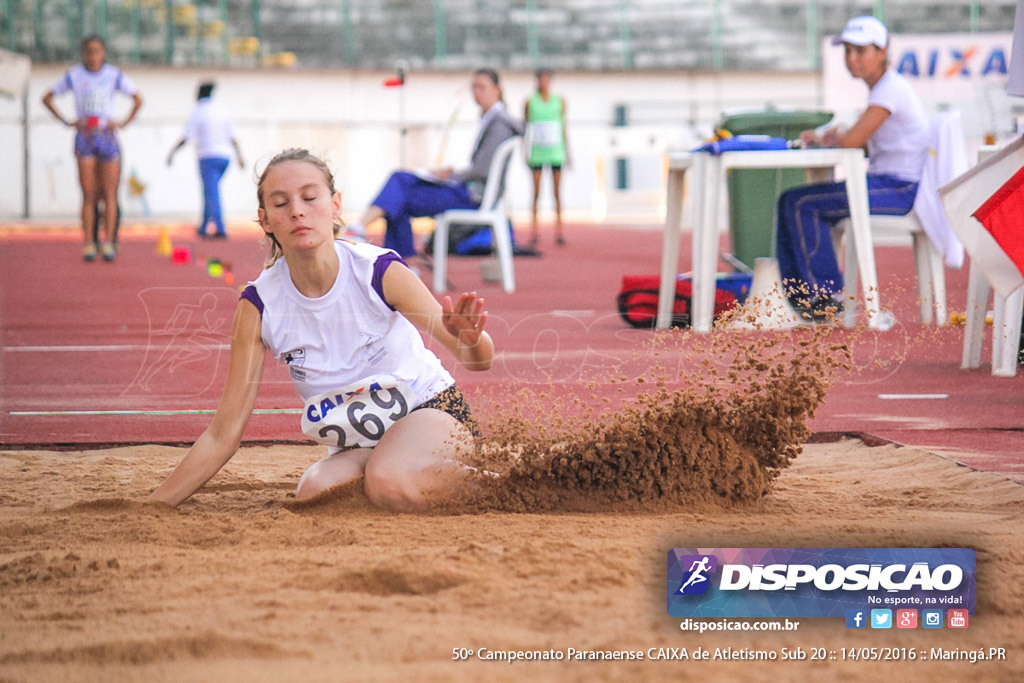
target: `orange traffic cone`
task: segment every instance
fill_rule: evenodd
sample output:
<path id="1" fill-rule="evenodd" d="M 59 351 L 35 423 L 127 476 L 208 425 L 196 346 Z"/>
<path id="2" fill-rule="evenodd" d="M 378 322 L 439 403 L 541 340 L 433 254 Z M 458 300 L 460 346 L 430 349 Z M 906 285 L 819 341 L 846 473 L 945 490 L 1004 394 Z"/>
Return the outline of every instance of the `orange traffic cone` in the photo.
<path id="1" fill-rule="evenodd" d="M 167 257 L 172 256 L 173 248 L 168 231 L 166 226 L 161 226 L 155 250 L 158 255 Z"/>

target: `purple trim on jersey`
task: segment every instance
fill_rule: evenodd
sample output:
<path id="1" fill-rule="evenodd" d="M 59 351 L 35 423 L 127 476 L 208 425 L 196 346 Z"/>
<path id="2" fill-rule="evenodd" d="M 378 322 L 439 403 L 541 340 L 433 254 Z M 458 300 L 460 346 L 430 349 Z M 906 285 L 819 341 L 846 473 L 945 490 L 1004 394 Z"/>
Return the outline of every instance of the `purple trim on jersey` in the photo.
<path id="1" fill-rule="evenodd" d="M 371 285 L 380 298 L 391 310 L 395 310 L 385 298 L 383 290 L 383 277 L 388 267 L 394 262 L 398 262 L 407 267 L 406 261 L 396 253 L 392 251 L 388 251 L 378 257 L 374 264 Z"/>
<path id="2" fill-rule="evenodd" d="M 256 289 L 253 285 L 248 285 L 242 292 L 239 299 L 244 299 L 250 301 L 256 308 L 262 317 L 264 309 L 264 304 Z"/>

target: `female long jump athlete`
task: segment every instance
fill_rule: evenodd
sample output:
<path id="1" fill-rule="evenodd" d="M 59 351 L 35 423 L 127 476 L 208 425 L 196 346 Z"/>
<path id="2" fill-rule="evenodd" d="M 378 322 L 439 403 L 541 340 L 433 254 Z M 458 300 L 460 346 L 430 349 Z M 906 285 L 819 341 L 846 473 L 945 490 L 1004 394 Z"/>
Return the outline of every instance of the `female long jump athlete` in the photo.
<path id="1" fill-rule="evenodd" d="M 258 181 L 258 221 L 272 242 L 271 263 L 243 292 L 233 322 L 230 364 L 225 388 L 213 421 L 168 478 L 152 493 L 150 500 L 177 506 L 207 482 L 236 452 L 255 403 L 267 349 L 289 367 L 292 380 L 305 405 L 302 421 L 306 434 L 329 446 L 328 456 L 312 465 L 299 480 L 296 497 L 302 501 L 362 477 L 365 493 L 372 503 L 399 511 L 423 511 L 437 498 L 455 492 L 469 470 L 458 461 L 458 450 L 471 442 L 476 425 L 460 392 L 438 358 L 424 346 L 421 332 L 436 339 L 470 370 L 487 370 L 493 357 L 493 341 L 483 329 L 487 318 L 483 300 L 474 293 L 463 293 L 454 304 L 448 296 L 441 305 L 396 253 L 379 247 L 334 239 L 340 227 L 341 198 L 327 164 L 304 150 L 291 149 L 273 157 Z"/>

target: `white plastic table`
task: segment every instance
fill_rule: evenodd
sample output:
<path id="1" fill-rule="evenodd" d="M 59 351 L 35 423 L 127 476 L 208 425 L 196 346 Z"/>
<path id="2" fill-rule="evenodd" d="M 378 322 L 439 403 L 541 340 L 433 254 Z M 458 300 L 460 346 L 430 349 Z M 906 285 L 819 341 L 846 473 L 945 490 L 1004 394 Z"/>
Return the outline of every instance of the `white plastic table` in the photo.
<path id="1" fill-rule="evenodd" d="M 851 214 L 847 248 L 856 249 L 859 276 L 869 326 L 883 328 L 879 311 L 877 276 L 870 227 L 865 157 L 862 149 L 817 148 L 761 151 L 731 151 L 716 155 L 703 152 L 670 153 L 667 186 L 667 205 L 660 276 L 659 298 L 656 325 L 658 329 L 667 329 L 671 323 L 679 256 L 684 177 L 687 170 L 692 169 L 691 191 L 694 199 L 692 214 L 692 329 L 697 332 L 709 332 L 712 324 L 718 245 L 719 192 L 728 168 L 841 168 L 844 173 Z M 772 214 L 765 221 L 775 220 Z"/>

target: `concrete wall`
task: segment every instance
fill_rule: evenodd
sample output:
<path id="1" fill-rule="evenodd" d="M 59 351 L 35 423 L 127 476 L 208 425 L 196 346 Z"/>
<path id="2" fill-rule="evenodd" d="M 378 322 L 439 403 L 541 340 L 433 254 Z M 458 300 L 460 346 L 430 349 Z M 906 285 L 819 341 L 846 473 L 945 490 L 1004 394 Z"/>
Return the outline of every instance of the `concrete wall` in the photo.
<path id="1" fill-rule="evenodd" d="M 133 68 L 128 71 L 146 101 L 136 121 L 121 133 L 124 169 L 121 196 L 125 216 L 182 219 L 198 218 L 201 194 L 192 147 L 180 150 L 172 167 L 165 166 L 166 154 L 180 137 L 199 82 L 211 78 L 219 83 L 215 98 L 231 111 L 248 165 L 243 171 L 232 165 L 223 182 L 225 213 L 234 220 L 255 216 L 254 171 L 284 147 L 305 146 L 328 159 L 344 195 L 346 216 L 360 213 L 391 170 L 403 164 L 410 167 L 460 166 L 467 162 L 479 114 L 469 94 L 469 75 L 412 72 L 404 89 L 383 87 L 382 82 L 392 73 L 361 71 L 294 71 Z M 557 74 L 553 86 L 566 97 L 573 167 L 564 175 L 563 198 L 567 213 L 577 219 L 601 219 L 623 215 L 657 220 L 662 204 L 663 152 L 670 148 L 690 148 L 708 133 L 724 108 L 773 106 L 820 107 L 820 76 L 810 73 L 766 75 L 762 73 L 562 73 Z M 27 101 L 29 217 L 44 219 L 68 219 L 77 215 L 80 199 L 70 131 L 60 126 L 39 101 L 67 66 L 34 66 L 31 73 Z M 17 219 L 23 215 L 23 151 L 22 101 L 0 97 L 0 219 Z M 534 84 L 530 72 L 503 73 L 504 95 L 509 108 L 519 116 Z M 522 212 L 529 208 L 531 186 L 524 164 L 516 163 L 510 189 L 511 209 Z M 627 157 L 629 191 L 616 191 L 616 161 Z M 132 172 L 146 185 L 145 200 L 130 193 L 127 181 Z M 627 106 L 628 127 L 614 127 L 616 105 Z M 74 105 L 69 96 L 58 99 L 58 106 L 71 117 Z M 542 211 L 553 207 L 547 185 L 541 198 Z M 404 153 L 400 132 L 403 110 L 408 132 Z"/>

